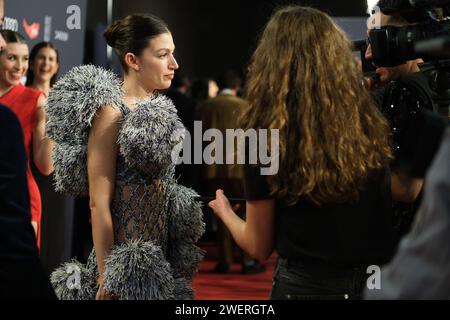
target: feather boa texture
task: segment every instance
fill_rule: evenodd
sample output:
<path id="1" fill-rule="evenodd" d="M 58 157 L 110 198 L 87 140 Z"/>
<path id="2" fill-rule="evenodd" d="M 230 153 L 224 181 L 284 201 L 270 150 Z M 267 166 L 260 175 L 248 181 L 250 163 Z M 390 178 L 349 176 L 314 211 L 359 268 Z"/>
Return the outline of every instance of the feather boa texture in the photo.
<path id="1" fill-rule="evenodd" d="M 184 240 L 188 239 L 194 243 L 198 241 L 205 231 L 205 224 L 203 221 L 202 203 L 194 200 L 199 196 L 194 190 L 177 184 L 172 187 L 169 206 L 169 214 L 170 220 L 169 225 L 170 235 L 173 240 L 184 239 Z"/>
<path id="2" fill-rule="evenodd" d="M 198 270 L 198 266 L 203 259 L 205 252 L 201 249 L 191 242 L 180 240 L 169 242 L 167 253 L 167 258 L 170 264 L 174 274 L 175 278 L 184 278 L 192 280 Z"/>
<path id="3" fill-rule="evenodd" d="M 160 177 L 172 163 L 172 153 L 174 149 L 182 140 L 184 136 L 185 129 L 178 117 L 175 107 L 170 99 L 162 95 L 156 95 L 158 96 L 138 102 L 137 109 L 128 114 L 124 120 L 119 135 L 118 142 L 120 146 L 120 152 L 124 157 L 127 164 L 132 168 L 136 169 L 147 177 Z"/>
<path id="4" fill-rule="evenodd" d="M 54 182 L 55 191 L 75 196 L 88 194 L 87 171 L 87 155 L 86 146 L 78 145 L 56 144 L 53 154 L 54 165 L 55 169 L 54 174 Z"/>
<path id="5" fill-rule="evenodd" d="M 105 265 L 104 282 L 106 291 L 116 296 L 122 300 L 167 300 L 174 299 L 175 282 L 171 272 L 171 267 L 164 257 L 160 247 L 155 245 L 151 242 L 147 242 L 136 240 L 114 247 L 109 256 Z"/>
<path id="6" fill-rule="evenodd" d="M 105 264 L 105 289 L 121 300 L 193 300 L 194 292 L 188 279 L 182 277 L 174 278 L 169 264 L 165 259 L 160 248 L 151 242 L 136 240 L 114 247 Z M 59 300 L 94 300 L 98 289 L 96 280 L 99 276 L 94 249 L 90 254 L 86 266 L 75 260 L 64 264 L 51 274 L 51 283 Z"/>
<path id="7" fill-rule="evenodd" d="M 88 138 L 88 133 L 95 115 L 99 108 L 109 105 L 120 105 L 122 100 L 121 81 L 111 72 L 95 66 L 88 65 L 74 68 L 66 74 L 55 84 L 48 98 L 46 109 L 48 116 L 48 122 L 46 128 L 48 136 L 57 143 L 54 155 L 55 165 L 55 183 L 57 191 L 72 195 L 87 195 L 86 147 Z"/>
<path id="8" fill-rule="evenodd" d="M 199 263 L 201 262 L 204 256 L 204 251 L 194 245 L 205 232 L 205 224 L 203 221 L 202 203 L 194 199 L 199 196 L 194 190 L 175 183 L 171 185 L 169 208 L 169 243 L 167 252 L 168 260 L 172 267 L 173 273 L 176 278 L 183 278 L 191 280 L 197 272 Z"/>
<path id="9" fill-rule="evenodd" d="M 95 271 L 95 269 L 88 265 L 86 266 L 75 260 L 71 262 L 65 263 L 51 274 L 50 280 L 56 295 L 61 300 L 94 300 L 96 295 L 97 289 Z"/>
<path id="10" fill-rule="evenodd" d="M 193 300 L 194 298 L 194 292 L 191 286 L 190 281 L 184 278 L 176 278 L 175 280 L 174 295 L 176 300 Z"/>
<path id="11" fill-rule="evenodd" d="M 88 130 L 96 113 L 100 107 L 108 105 L 120 105 L 122 100 L 121 82 L 114 73 L 92 65 L 88 65 L 73 68 L 58 81 L 50 92 L 46 108 L 49 120 L 47 126 L 48 135 L 57 143 L 84 144 L 87 142 L 87 136 Z"/>

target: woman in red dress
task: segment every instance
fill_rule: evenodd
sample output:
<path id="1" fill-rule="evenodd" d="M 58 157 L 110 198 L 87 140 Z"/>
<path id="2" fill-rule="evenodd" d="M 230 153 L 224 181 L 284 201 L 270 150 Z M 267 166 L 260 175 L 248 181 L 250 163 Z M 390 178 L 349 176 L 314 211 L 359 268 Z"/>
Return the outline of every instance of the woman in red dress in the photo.
<path id="1" fill-rule="evenodd" d="M 23 131 L 28 164 L 27 176 L 30 198 L 32 222 L 36 235 L 38 248 L 40 244 L 41 200 L 39 189 L 31 172 L 30 165 L 31 157 L 41 174 L 48 175 L 53 172 L 53 162 L 51 158 L 53 143 L 45 134 L 45 127 L 46 117 L 45 106 L 46 100 L 42 92 L 23 86 L 21 82 L 28 69 L 29 50 L 24 38 L 16 32 L 7 30 L 1 30 L 0 32 L 7 44 L 0 54 L 0 102 L 13 110 L 16 114 L 21 124 Z"/>

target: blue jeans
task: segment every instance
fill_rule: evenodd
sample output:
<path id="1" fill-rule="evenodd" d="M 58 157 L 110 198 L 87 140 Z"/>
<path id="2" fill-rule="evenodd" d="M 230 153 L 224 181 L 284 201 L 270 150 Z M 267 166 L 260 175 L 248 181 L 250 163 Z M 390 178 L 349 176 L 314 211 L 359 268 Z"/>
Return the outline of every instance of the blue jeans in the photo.
<path id="1" fill-rule="evenodd" d="M 334 300 L 361 299 L 363 290 L 368 276 L 365 268 L 337 268 L 323 264 L 313 264 L 297 262 L 292 262 L 278 257 L 277 265 L 273 277 L 273 285 L 271 295 L 271 300 Z"/>

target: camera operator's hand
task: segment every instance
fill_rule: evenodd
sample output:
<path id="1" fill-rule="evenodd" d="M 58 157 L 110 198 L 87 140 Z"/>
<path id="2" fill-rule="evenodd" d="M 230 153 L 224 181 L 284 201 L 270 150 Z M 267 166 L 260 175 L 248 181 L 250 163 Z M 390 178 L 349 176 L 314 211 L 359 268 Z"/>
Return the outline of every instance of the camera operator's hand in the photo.
<path id="1" fill-rule="evenodd" d="M 364 77 L 364 83 L 365 87 L 369 90 L 373 90 L 374 88 L 375 83 L 374 82 L 373 78 L 369 77 Z"/>
<path id="2" fill-rule="evenodd" d="M 380 87 L 382 84 L 380 81 L 379 75 L 378 74 L 374 77 L 365 77 L 364 79 L 365 85 L 368 90 L 374 90 Z"/>

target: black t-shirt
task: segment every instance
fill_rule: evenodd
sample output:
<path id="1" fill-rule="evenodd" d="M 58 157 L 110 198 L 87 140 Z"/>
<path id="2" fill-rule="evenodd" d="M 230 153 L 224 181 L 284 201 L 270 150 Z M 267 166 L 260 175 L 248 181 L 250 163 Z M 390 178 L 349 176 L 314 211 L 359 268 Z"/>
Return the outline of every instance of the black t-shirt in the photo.
<path id="1" fill-rule="evenodd" d="M 372 174 L 368 181 L 366 189 L 360 193 L 359 201 L 353 204 L 330 204 L 319 206 L 306 198 L 299 200 L 296 205 L 288 207 L 276 199 L 275 232 L 275 248 L 278 254 L 283 258 L 295 261 L 325 263 L 332 266 L 351 267 L 358 267 L 372 265 L 381 265 L 389 261 L 395 252 L 397 241 L 392 225 L 392 218 L 390 180 L 390 170 L 387 168 Z M 260 200 L 271 199 L 269 188 L 265 177 L 260 175 L 260 169 L 255 166 L 247 165 L 245 171 L 245 190 L 247 200 Z"/>

